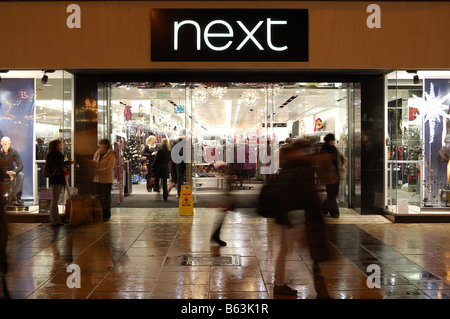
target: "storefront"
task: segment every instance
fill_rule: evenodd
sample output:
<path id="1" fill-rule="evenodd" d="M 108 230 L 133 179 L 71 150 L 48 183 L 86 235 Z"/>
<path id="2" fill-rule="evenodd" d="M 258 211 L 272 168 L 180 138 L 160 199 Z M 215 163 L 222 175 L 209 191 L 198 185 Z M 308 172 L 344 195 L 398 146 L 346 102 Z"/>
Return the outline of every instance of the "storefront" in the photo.
<path id="1" fill-rule="evenodd" d="M 149 133 L 174 139 L 185 134 L 190 134 L 192 149 L 199 145 L 211 155 L 218 146 L 241 137 L 250 141 L 261 137 L 279 142 L 288 137 L 315 136 L 319 141 L 328 130 L 338 137 L 340 150 L 349 158 L 348 174 L 340 192 L 340 201 L 362 214 L 387 212 L 399 218 L 407 205 L 408 215 L 424 217 L 428 205 L 440 206 L 446 216 L 446 190 L 432 173 L 438 173 L 437 163 L 428 165 L 427 149 L 430 145 L 428 127 L 432 121 L 435 129 L 434 143 L 442 138 L 443 122 L 426 120 L 422 126 L 418 124 L 421 112 L 414 112 L 421 95 L 418 91 L 431 93 L 431 77 L 420 75 L 423 70 L 450 70 L 448 22 L 449 2 L 381 2 L 377 5 L 361 1 L 215 2 L 193 1 L 83 1 L 76 5 L 63 2 L 0 2 L 0 28 L 20 30 L 21 38 L 12 33 L 2 34 L 2 41 L 9 44 L 0 52 L 0 70 L 29 70 L 58 69 L 73 75 L 73 156 L 80 165 L 91 159 L 100 138 L 108 138 L 117 143 L 129 143 L 123 150 L 114 193 L 117 204 L 129 192 L 125 167 L 131 165 L 129 179 L 135 179 L 130 192 L 138 192 L 146 169 L 137 153 Z M 220 163 L 206 153 L 188 166 L 186 178 L 198 195 L 203 189 L 220 188 Z M 244 187 L 261 178 L 261 163 L 256 162 L 256 168 L 242 174 Z M 89 189 L 88 179 L 78 168 L 74 173 L 74 184 L 85 191 Z M 419 85 L 413 83 L 413 74 L 395 70 L 419 70 Z M 438 155 L 441 147 L 433 144 L 429 153 Z M 404 88 L 399 74 L 411 76 Z M 404 121 L 406 113 L 418 120 Z M 414 99 L 415 107 L 401 99 Z M 434 87 L 445 85 L 434 81 Z M 448 106 L 449 100 L 440 102 Z"/>

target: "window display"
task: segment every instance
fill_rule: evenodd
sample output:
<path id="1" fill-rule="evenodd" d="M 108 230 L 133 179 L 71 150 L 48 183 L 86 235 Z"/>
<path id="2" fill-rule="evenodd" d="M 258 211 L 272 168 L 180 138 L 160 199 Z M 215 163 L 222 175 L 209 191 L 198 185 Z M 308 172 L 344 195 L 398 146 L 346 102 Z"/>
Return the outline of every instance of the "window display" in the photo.
<path id="1" fill-rule="evenodd" d="M 387 185 L 386 204 L 388 211 L 397 214 L 417 214 L 427 211 L 433 211 L 450 207 L 450 173 L 447 149 L 450 141 L 448 130 L 450 102 L 450 72 L 421 71 L 414 73 L 403 71 L 396 71 L 388 76 L 388 109 L 386 148 L 387 163 L 386 178 Z M 419 77 L 418 82 L 413 76 Z"/>
<path id="2" fill-rule="evenodd" d="M 18 191 L 19 196 L 29 204 L 37 203 L 37 195 L 40 188 L 47 188 L 47 180 L 43 177 L 42 169 L 49 142 L 54 139 L 61 139 L 63 146 L 63 153 L 67 159 L 73 158 L 72 153 L 72 75 L 64 71 L 47 71 L 45 80 L 43 71 L 11 71 L 2 74 L 3 81 L 0 85 L 0 139 L 7 135 L 11 140 L 11 147 L 18 151 L 23 162 L 23 192 Z"/>

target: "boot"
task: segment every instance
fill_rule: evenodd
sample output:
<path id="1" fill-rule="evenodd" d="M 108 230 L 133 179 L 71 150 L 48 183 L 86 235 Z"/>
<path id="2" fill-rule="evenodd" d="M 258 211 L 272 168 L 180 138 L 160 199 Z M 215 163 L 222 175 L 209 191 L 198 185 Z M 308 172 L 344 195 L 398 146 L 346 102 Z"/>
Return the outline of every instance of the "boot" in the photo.
<path id="1" fill-rule="evenodd" d="M 219 226 L 213 234 L 212 236 L 212 240 L 219 244 L 221 246 L 226 246 L 227 244 L 226 242 L 221 240 L 220 237 L 220 233 L 222 225 L 221 223 Z"/>
<path id="2" fill-rule="evenodd" d="M 19 191 L 16 195 L 16 204 L 20 206 L 23 206 L 24 202 L 21 199 L 22 193 L 20 192 Z"/>

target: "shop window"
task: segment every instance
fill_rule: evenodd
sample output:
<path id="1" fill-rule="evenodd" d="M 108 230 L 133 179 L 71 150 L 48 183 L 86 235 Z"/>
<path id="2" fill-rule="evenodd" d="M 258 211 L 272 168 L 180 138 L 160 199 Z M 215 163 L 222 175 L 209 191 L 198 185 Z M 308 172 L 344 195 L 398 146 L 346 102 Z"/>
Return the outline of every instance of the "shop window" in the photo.
<path id="1" fill-rule="evenodd" d="M 64 71 L 57 70 L 44 74 L 49 78 L 43 79 L 44 71 L 12 71 L 2 74 L 3 82 L 0 86 L 1 103 L 0 114 L 1 127 L 0 137 L 7 136 L 11 137 L 12 147 L 17 149 L 24 163 L 24 179 L 23 199 L 33 200 L 36 204 L 39 189 L 48 187 L 47 180 L 43 176 L 41 169 L 45 160 L 45 155 L 50 141 L 54 139 L 61 139 L 63 146 L 63 152 L 66 158 L 72 158 L 72 75 Z"/>
<path id="2" fill-rule="evenodd" d="M 450 117 L 449 113 L 450 103 L 450 72 L 414 71 L 395 71 L 387 76 L 387 98 L 386 163 L 386 206 L 389 212 L 400 214 L 408 214 L 421 213 L 426 211 L 445 208 L 450 206 L 450 168 L 447 153 L 447 147 L 450 142 L 448 127 Z"/>

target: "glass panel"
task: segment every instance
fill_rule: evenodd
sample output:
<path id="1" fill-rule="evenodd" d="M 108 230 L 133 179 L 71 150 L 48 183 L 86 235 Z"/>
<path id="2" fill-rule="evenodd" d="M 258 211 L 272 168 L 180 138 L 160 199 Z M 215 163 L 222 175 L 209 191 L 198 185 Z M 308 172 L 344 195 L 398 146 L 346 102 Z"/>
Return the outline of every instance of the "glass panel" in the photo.
<path id="1" fill-rule="evenodd" d="M 361 85 L 358 83 L 348 85 L 349 107 L 348 111 L 349 117 L 349 122 L 348 136 L 349 146 L 346 155 L 348 159 L 348 170 L 347 189 L 350 193 L 349 200 L 349 206 L 353 208 L 361 214 Z"/>
<path id="2" fill-rule="evenodd" d="M 387 163 L 386 168 L 386 182 L 387 186 L 386 203 L 388 210 L 394 213 L 420 213 L 420 208 L 422 205 L 423 195 L 426 199 L 426 194 L 421 195 L 422 183 L 421 181 L 423 168 L 423 118 L 419 114 L 418 109 L 413 105 L 414 97 L 422 97 L 422 84 L 421 80 L 414 84 L 414 75 L 404 71 L 395 71 L 387 76 L 387 127 L 386 150 Z M 433 198 L 433 193 L 429 195 Z M 437 195 L 434 199 L 437 201 Z"/>
<path id="3" fill-rule="evenodd" d="M 64 71 L 56 71 L 53 73 L 47 73 L 48 79 L 46 82 L 41 81 L 43 73 L 34 75 L 35 79 L 36 94 L 35 105 L 35 133 L 36 143 L 35 162 L 36 180 L 34 190 L 34 194 L 35 203 L 37 203 L 39 189 L 44 188 L 48 188 L 48 179 L 43 176 L 42 168 L 50 141 L 56 139 L 60 139 L 63 144 L 63 153 L 66 159 L 72 158 L 72 114 L 73 110 L 72 89 L 72 76 L 68 73 Z"/>
<path id="4" fill-rule="evenodd" d="M 175 140 L 184 135 L 186 119 L 189 114 L 186 109 L 190 105 L 186 105 L 185 98 L 186 92 L 184 83 L 124 82 L 108 83 L 108 88 L 100 91 L 106 103 L 104 114 L 99 115 L 99 135 L 109 135 L 111 140 L 115 142 L 114 147 L 123 157 L 124 181 L 118 180 L 117 187 L 120 189 L 129 184 L 128 193 L 142 194 L 152 190 L 150 187 L 147 191 L 147 177 L 151 163 L 143 154 L 148 138 L 152 135 L 156 137 L 156 145 L 160 147 L 162 138 L 167 138 L 171 141 Z M 118 166 L 117 170 L 122 171 Z"/>
<path id="5" fill-rule="evenodd" d="M 60 138 L 62 138 L 63 148 L 63 152 L 66 160 L 72 159 L 74 158 L 73 139 L 73 99 L 74 94 L 73 89 L 73 77 L 69 72 L 63 71 L 63 116 L 61 132 Z M 73 185 L 74 179 L 73 168 L 69 180 L 69 185 Z"/>

